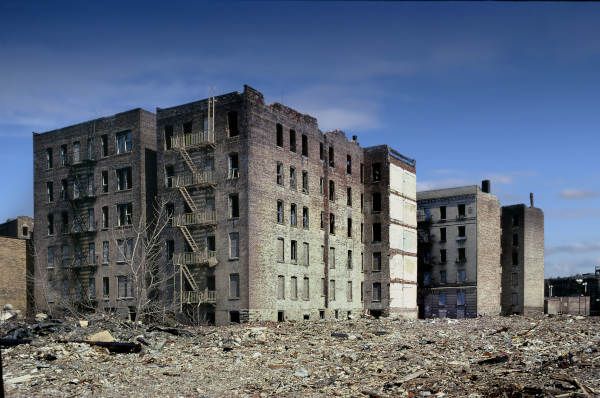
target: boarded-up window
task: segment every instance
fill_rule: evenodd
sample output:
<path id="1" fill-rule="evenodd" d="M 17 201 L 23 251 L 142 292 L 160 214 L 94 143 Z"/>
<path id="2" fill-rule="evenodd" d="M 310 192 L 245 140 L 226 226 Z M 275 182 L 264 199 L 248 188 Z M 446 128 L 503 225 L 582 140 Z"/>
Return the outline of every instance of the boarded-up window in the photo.
<path id="1" fill-rule="evenodd" d="M 291 299 L 293 300 L 297 300 L 298 296 L 298 292 L 297 277 L 293 276 L 295 277 L 291 277 Z"/>
<path id="2" fill-rule="evenodd" d="M 229 275 L 229 297 L 232 298 L 239 298 L 240 294 L 239 274 L 238 273 L 234 273 Z"/>
<path id="3" fill-rule="evenodd" d="M 309 279 L 308 277 L 304 277 L 303 282 L 303 299 L 305 300 L 309 300 L 310 294 L 310 286 Z"/>
<path id="4" fill-rule="evenodd" d="M 278 277 L 277 292 L 277 298 L 280 299 L 285 299 L 285 278 L 283 275 L 279 275 Z"/>
<path id="5" fill-rule="evenodd" d="M 334 247 L 330 247 L 329 252 L 329 264 L 330 268 L 335 268 L 335 249 Z"/>
<path id="6" fill-rule="evenodd" d="M 310 264 L 310 258 L 309 243 L 307 242 L 303 242 L 302 264 L 302 265 L 307 266 Z"/>
<path id="7" fill-rule="evenodd" d="M 372 301 L 377 302 L 381 301 L 382 294 L 381 289 L 381 283 L 377 282 L 375 282 L 374 284 L 373 282 Z"/>
<path id="8" fill-rule="evenodd" d="M 353 301 L 353 300 L 352 281 L 347 281 L 346 296 L 347 301 L 349 302 Z"/>
<path id="9" fill-rule="evenodd" d="M 277 257 L 279 262 L 284 262 L 284 238 L 278 238 L 277 241 Z"/>
<path id="10" fill-rule="evenodd" d="M 329 297 L 330 301 L 335 301 L 336 297 L 336 291 L 335 280 L 330 280 L 329 283 Z"/>

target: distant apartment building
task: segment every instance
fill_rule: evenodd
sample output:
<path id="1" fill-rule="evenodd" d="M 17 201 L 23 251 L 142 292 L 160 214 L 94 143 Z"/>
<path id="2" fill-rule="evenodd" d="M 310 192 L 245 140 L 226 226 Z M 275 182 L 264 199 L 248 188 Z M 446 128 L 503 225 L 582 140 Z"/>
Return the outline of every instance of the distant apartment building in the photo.
<path id="1" fill-rule="evenodd" d="M 530 194 L 530 206 L 520 204 L 502 207 L 502 313 L 507 314 L 520 314 L 527 315 L 544 312 L 544 215 L 541 209 L 534 207 L 533 194 Z"/>
<path id="2" fill-rule="evenodd" d="M 480 314 L 497 315 L 501 310 L 501 227 L 500 223 L 501 211 L 499 201 L 490 191 L 490 182 L 486 180 L 482 184 L 482 188 L 477 185 L 417 192 L 418 211 L 419 253 L 418 298 L 420 317 L 442 317 L 456 318 L 475 317 Z"/>
<path id="3" fill-rule="evenodd" d="M 361 148 L 355 137 L 349 141 L 341 131 L 321 133 L 315 119 L 278 103 L 267 105 L 261 93 L 245 85 L 243 93 L 236 92 L 178 106 L 157 109 L 157 134 L 159 195 L 173 214 L 172 226 L 165 232 L 167 261 L 172 262 L 177 277 L 170 296 L 181 312 L 189 317 L 217 323 L 263 320 L 293 320 L 348 317 L 369 310 L 374 314 L 398 314 L 416 317 L 416 231 L 415 162 L 386 146 Z"/>
<path id="4" fill-rule="evenodd" d="M 578 314 L 596 316 L 600 316 L 600 266 L 595 266 L 594 272 L 580 274 L 563 277 L 559 277 L 549 278 L 545 280 L 545 285 L 546 309 L 548 313 L 559 314 Z"/>
<path id="5" fill-rule="evenodd" d="M 25 216 L 21 216 L 8 220 L 4 223 L 0 224 L 0 276 L 0 309 L 9 303 L 15 310 L 19 310 L 24 315 L 33 309 L 33 299 L 32 292 L 34 269 L 34 256 L 31 238 L 33 230 L 33 218 Z"/>
<path id="6" fill-rule="evenodd" d="M 156 192 L 155 170 L 156 152 L 155 115 L 141 109 L 129 111 L 34 135 L 34 241 L 36 257 L 35 272 L 36 277 L 35 290 L 36 305 L 43 309 L 64 309 L 72 306 L 80 310 L 102 310 L 118 312 L 125 315 L 134 307 L 135 299 L 131 294 L 128 261 L 133 253 L 133 240 L 137 235 L 136 231 L 152 217 L 152 207 Z"/>
<path id="7" fill-rule="evenodd" d="M 136 225 L 149 225 L 152 204 L 161 203 L 168 215 L 168 224 L 162 232 L 161 249 L 164 275 L 160 296 L 169 310 L 189 319 L 218 324 L 262 320 L 277 321 L 328 318 L 345 318 L 369 311 L 374 315 L 417 316 L 416 162 L 385 145 L 364 148 L 340 131 L 320 132 L 316 119 L 278 103 L 266 104 L 261 93 L 245 85 L 243 93 L 235 92 L 169 108 L 157 108 L 157 116 L 139 109 L 34 136 L 35 181 L 36 263 L 37 295 L 51 305 L 79 300 L 93 310 L 112 310 L 125 314 L 132 311 L 136 300 L 131 293 L 127 262 Z"/>

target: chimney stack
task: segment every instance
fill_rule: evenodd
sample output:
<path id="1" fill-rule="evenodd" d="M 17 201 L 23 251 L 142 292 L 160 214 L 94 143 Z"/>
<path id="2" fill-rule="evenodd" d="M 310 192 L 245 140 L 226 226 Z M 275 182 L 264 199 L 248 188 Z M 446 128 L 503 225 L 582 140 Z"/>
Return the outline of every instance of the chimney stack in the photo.
<path id="1" fill-rule="evenodd" d="M 486 193 L 490 193 L 491 191 L 491 184 L 490 180 L 483 180 L 481 186 L 481 188 L 482 192 Z"/>
<path id="2" fill-rule="evenodd" d="M 530 207 L 533 208 L 534 206 L 534 194 L 531 192 L 529 196 L 530 196 Z"/>
<path id="3" fill-rule="evenodd" d="M 352 137 L 352 141 L 355 142 L 357 142 L 357 135 L 353 135 Z"/>

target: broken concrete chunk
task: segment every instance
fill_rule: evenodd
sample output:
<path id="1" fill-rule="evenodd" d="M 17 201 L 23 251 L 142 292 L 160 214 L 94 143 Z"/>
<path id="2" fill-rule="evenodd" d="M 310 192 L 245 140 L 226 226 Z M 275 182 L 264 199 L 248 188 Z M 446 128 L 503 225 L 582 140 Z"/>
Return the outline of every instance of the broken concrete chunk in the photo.
<path id="1" fill-rule="evenodd" d="M 88 336 L 87 341 L 94 342 L 114 342 L 115 340 L 109 331 L 105 330 L 100 332 L 99 332 L 92 335 Z"/>

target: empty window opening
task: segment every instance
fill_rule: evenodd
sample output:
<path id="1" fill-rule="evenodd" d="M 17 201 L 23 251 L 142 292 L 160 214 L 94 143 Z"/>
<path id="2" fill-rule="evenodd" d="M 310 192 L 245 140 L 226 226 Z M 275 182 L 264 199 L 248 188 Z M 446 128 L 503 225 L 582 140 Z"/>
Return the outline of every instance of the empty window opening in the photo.
<path id="1" fill-rule="evenodd" d="M 192 134 L 192 123 L 191 121 L 183 124 L 183 132 L 185 135 Z"/>
<path id="2" fill-rule="evenodd" d="M 107 193 L 108 191 L 108 170 L 102 170 L 101 175 L 101 179 L 102 191 L 103 193 Z"/>
<path id="3" fill-rule="evenodd" d="M 54 233 L 54 215 L 51 213 L 47 215 L 47 235 L 53 235 Z"/>
<path id="4" fill-rule="evenodd" d="M 278 322 L 284 322 L 285 320 L 285 318 L 284 311 L 278 311 L 277 318 Z"/>
<path id="5" fill-rule="evenodd" d="M 304 229 L 308 229 L 309 227 L 309 211 L 308 207 L 303 207 L 302 218 L 303 227 Z"/>
<path id="6" fill-rule="evenodd" d="M 278 202 L 277 200 L 277 221 L 279 224 L 283 224 L 284 222 L 284 206 L 283 201 L 279 200 Z"/>
<path id="7" fill-rule="evenodd" d="M 352 237 L 352 218 L 347 218 L 347 237 Z"/>
<path id="8" fill-rule="evenodd" d="M 329 230 L 330 234 L 335 235 L 335 214 L 331 213 L 330 212 L 329 226 Z"/>
<path id="9" fill-rule="evenodd" d="M 445 220 L 446 218 L 446 206 L 440 206 L 440 218 L 441 220 Z"/>
<path id="10" fill-rule="evenodd" d="M 466 208 L 465 204 L 460 204 L 456 207 L 458 207 L 458 216 L 462 218 L 463 217 L 465 217 L 466 213 Z"/>
<path id="11" fill-rule="evenodd" d="M 381 271 L 382 267 L 382 256 L 381 252 L 373 252 L 372 257 L 372 271 Z"/>
<path id="12" fill-rule="evenodd" d="M 294 227 L 298 226 L 297 225 L 297 208 L 295 203 L 292 203 L 290 206 L 290 225 Z"/>
<path id="13" fill-rule="evenodd" d="M 230 153 L 228 159 L 228 178 L 231 179 L 238 178 L 239 176 L 239 157 L 238 153 Z"/>
<path id="14" fill-rule="evenodd" d="M 513 234 L 512 241 L 512 245 L 515 246 L 519 246 L 519 238 L 518 234 Z"/>
<path id="15" fill-rule="evenodd" d="M 372 301 L 376 302 L 380 302 L 382 297 L 381 284 L 382 283 L 377 282 L 373 283 L 372 300 Z"/>
<path id="16" fill-rule="evenodd" d="M 440 262 L 441 264 L 445 264 L 447 261 L 447 250 L 445 249 L 440 249 Z"/>
<path id="17" fill-rule="evenodd" d="M 347 155 L 346 168 L 346 172 L 347 174 L 351 174 L 352 172 L 352 159 L 351 155 Z"/>
<path id="18" fill-rule="evenodd" d="M 466 226 L 458 226 L 457 228 L 458 232 L 458 236 L 459 238 L 463 238 L 466 237 Z"/>
<path id="19" fill-rule="evenodd" d="M 373 163 L 372 166 L 372 178 L 373 182 L 376 182 L 381 181 L 381 163 Z"/>
<path id="20" fill-rule="evenodd" d="M 229 313 L 230 323 L 240 323 L 240 315 L 239 311 L 230 311 Z"/>
<path id="21" fill-rule="evenodd" d="M 304 314 L 303 316 L 303 320 L 310 320 L 310 315 L 308 314 Z"/>
<path id="22" fill-rule="evenodd" d="M 335 183 L 333 180 L 329 180 L 329 200 L 331 201 L 335 201 Z"/>
<path id="23" fill-rule="evenodd" d="M 276 168 L 277 183 L 278 185 L 283 186 L 284 184 L 283 165 L 281 162 L 278 162 Z"/>
<path id="24" fill-rule="evenodd" d="M 302 138 L 302 156 L 308 157 L 308 140 L 307 136 L 303 134 L 301 140 Z"/>
<path id="25" fill-rule="evenodd" d="M 117 180 L 117 188 L 119 191 L 131 189 L 132 187 L 132 171 L 131 167 L 126 167 L 116 170 Z"/>
<path id="26" fill-rule="evenodd" d="M 276 126 L 276 145 L 279 147 L 283 147 L 283 128 L 281 124 L 277 123 Z"/>
<path id="27" fill-rule="evenodd" d="M 232 218 L 239 218 L 240 214 L 239 205 L 239 196 L 236 192 L 236 194 L 230 194 L 229 197 L 229 217 Z"/>
<path id="28" fill-rule="evenodd" d="M 290 151 L 292 152 L 296 152 L 296 134 L 295 130 L 291 129 L 290 129 L 289 133 L 290 145 Z"/>
<path id="29" fill-rule="evenodd" d="M 347 206 L 352 206 L 352 191 L 351 187 L 347 187 Z"/>
<path id="30" fill-rule="evenodd" d="M 46 165 L 47 169 L 52 169 L 53 167 L 53 152 L 52 148 L 47 148 L 46 151 Z"/>
<path id="31" fill-rule="evenodd" d="M 334 315 L 335 319 L 339 319 L 339 310 L 335 309 L 337 310 L 334 310 Z"/>
<path id="32" fill-rule="evenodd" d="M 352 250 L 348 250 L 347 253 L 347 269 L 352 269 L 353 267 L 353 254 Z"/>
<path id="33" fill-rule="evenodd" d="M 67 145 L 64 145 L 64 144 L 60 146 L 60 150 L 59 154 L 60 158 L 60 164 L 61 166 L 65 166 L 68 164 Z"/>
<path id="34" fill-rule="evenodd" d="M 229 298 L 239 298 L 240 296 L 240 285 L 239 274 L 237 273 L 233 273 L 229 275 Z"/>
<path id="35" fill-rule="evenodd" d="M 295 190 L 296 190 L 297 186 L 297 183 L 296 170 L 294 167 L 290 167 L 290 189 Z"/>
<path id="36" fill-rule="evenodd" d="M 168 150 L 172 149 L 173 145 L 173 126 L 171 125 L 166 125 L 164 128 L 164 146 L 166 150 Z"/>
<path id="37" fill-rule="evenodd" d="M 229 111 L 227 114 L 228 125 L 229 137 L 234 137 L 239 135 L 238 122 L 238 113 L 235 111 Z"/>
<path id="38" fill-rule="evenodd" d="M 47 199 L 48 202 L 52 202 L 54 201 L 54 197 L 53 182 L 52 183 L 51 181 L 46 183 Z"/>
<path id="39" fill-rule="evenodd" d="M 381 236 L 381 224 L 379 223 L 373 223 L 373 229 L 372 227 L 373 237 L 373 242 L 381 242 L 382 237 Z"/>
<path id="40" fill-rule="evenodd" d="M 108 135 L 102 135 L 101 137 L 102 155 L 103 157 L 107 157 L 109 155 L 108 152 Z"/>
<path id="41" fill-rule="evenodd" d="M 119 154 L 131 152 L 132 148 L 132 136 L 131 131 L 128 131 L 116 134 L 116 153 Z"/>
<path id="42" fill-rule="evenodd" d="M 324 318 L 325 320 L 325 310 L 319 310 L 319 319 L 323 320 Z"/>
<path id="43" fill-rule="evenodd" d="M 372 204 L 373 212 L 380 212 L 382 208 L 381 192 L 373 192 L 372 197 Z"/>
<path id="44" fill-rule="evenodd" d="M 457 262 L 460 263 L 465 263 L 466 261 L 466 248 L 458 248 L 458 257 Z"/>
<path id="45" fill-rule="evenodd" d="M 309 193 L 308 173 L 307 171 L 303 171 L 302 174 L 302 193 L 307 194 Z"/>
<path id="46" fill-rule="evenodd" d="M 446 228 L 444 227 L 445 228 L 440 228 L 440 242 L 446 242 Z"/>
<path id="47" fill-rule="evenodd" d="M 291 240 L 290 255 L 291 261 L 292 263 L 296 263 L 297 261 L 297 241 L 295 240 Z"/>
<path id="48" fill-rule="evenodd" d="M 512 254 L 512 265 L 514 266 L 519 265 L 519 253 L 517 251 L 513 251 Z"/>
<path id="49" fill-rule="evenodd" d="M 331 145 L 329 148 L 329 156 L 328 158 L 329 162 L 329 166 L 331 167 L 335 167 L 334 153 L 334 149 Z"/>

